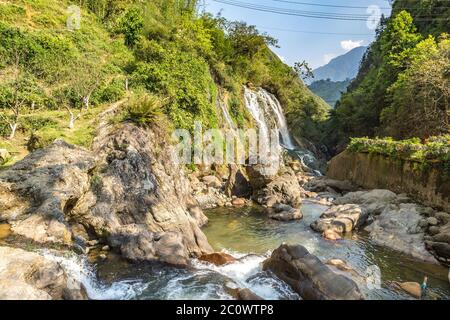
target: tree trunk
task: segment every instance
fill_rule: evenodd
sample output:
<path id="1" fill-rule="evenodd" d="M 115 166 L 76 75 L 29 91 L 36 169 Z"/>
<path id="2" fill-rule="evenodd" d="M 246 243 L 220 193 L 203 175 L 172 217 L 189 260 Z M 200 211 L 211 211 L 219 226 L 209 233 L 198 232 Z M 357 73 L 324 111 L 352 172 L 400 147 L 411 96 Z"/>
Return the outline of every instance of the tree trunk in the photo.
<path id="1" fill-rule="evenodd" d="M 125 90 L 128 91 L 129 85 L 129 81 L 127 77 L 125 80 Z"/>
<path id="2" fill-rule="evenodd" d="M 11 133 L 9 137 L 10 140 L 14 139 L 17 128 L 18 123 L 17 125 L 17 123 L 12 123 L 14 124 L 9 124 L 9 125 L 11 129 Z"/>
<path id="3" fill-rule="evenodd" d="M 70 115 L 69 128 L 69 129 L 73 129 L 74 127 L 75 121 L 76 119 L 73 113 L 71 111 Z"/>
<path id="4" fill-rule="evenodd" d="M 84 107 L 87 111 L 89 108 L 90 98 L 90 94 L 86 95 L 88 96 L 83 97 L 82 101 L 83 99 L 83 102 Z"/>

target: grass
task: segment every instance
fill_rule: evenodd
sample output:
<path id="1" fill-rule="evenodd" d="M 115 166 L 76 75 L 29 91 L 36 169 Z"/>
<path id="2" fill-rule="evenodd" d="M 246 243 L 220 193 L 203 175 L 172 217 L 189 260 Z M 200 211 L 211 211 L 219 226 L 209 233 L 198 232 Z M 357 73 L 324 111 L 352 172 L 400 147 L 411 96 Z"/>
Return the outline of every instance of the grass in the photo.
<path id="1" fill-rule="evenodd" d="M 22 121 L 15 138 L 10 140 L 5 137 L 0 137 L 0 149 L 6 149 L 12 155 L 11 159 L 0 167 L 0 169 L 4 169 L 19 161 L 25 157 L 30 151 L 48 146 L 56 139 L 62 139 L 71 144 L 77 145 L 86 148 L 90 148 L 93 141 L 98 123 L 98 115 L 107 108 L 107 105 L 103 105 L 91 109 L 83 113 L 80 119 L 76 121 L 75 126 L 72 130 L 68 128 L 68 121 L 69 119 L 67 111 L 61 110 L 44 110 L 22 115 Z M 33 128 L 30 124 L 30 119 L 33 119 L 33 123 L 38 125 Z M 29 143 L 32 136 L 34 140 L 32 144 Z"/>

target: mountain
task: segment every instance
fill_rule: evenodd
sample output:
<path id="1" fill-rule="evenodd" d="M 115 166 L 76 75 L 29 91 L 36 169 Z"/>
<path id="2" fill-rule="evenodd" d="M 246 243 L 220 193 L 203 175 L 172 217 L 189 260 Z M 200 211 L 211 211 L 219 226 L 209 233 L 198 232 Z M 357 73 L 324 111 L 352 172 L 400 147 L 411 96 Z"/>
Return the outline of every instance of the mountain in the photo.
<path id="1" fill-rule="evenodd" d="M 330 79 L 332 81 L 343 81 L 355 78 L 358 72 L 359 66 L 367 47 L 362 46 L 351 50 L 345 54 L 337 57 L 333 59 L 327 64 L 314 70 L 314 81 Z"/>
<path id="2" fill-rule="evenodd" d="M 310 86 L 309 84 L 309 89 L 314 93 L 320 97 L 331 106 L 333 107 L 340 98 L 342 93 L 346 92 L 347 88 L 352 80 L 347 79 L 343 81 L 332 81 L 329 79 L 325 80 L 314 81 Z"/>

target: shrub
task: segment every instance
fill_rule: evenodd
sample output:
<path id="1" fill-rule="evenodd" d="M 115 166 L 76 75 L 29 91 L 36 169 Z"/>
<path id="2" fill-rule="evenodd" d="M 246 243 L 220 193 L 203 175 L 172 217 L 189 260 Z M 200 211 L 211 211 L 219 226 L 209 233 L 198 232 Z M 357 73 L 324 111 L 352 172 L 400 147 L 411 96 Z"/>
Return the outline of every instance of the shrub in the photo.
<path id="1" fill-rule="evenodd" d="M 370 139 L 366 137 L 362 138 L 352 138 L 348 147 L 348 151 L 365 153 L 378 154 L 388 156 L 393 158 L 418 162 L 424 164 L 436 164 L 442 166 L 446 171 L 450 170 L 450 134 L 446 135 L 431 137 L 424 142 L 417 138 L 413 138 L 408 140 L 403 140 L 397 141 L 391 138 L 380 138 Z"/>
<path id="2" fill-rule="evenodd" d="M 133 97 L 125 108 L 124 112 L 119 116 L 119 121 L 130 121 L 140 126 L 150 126 L 156 123 L 157 121 L 162 119 L 163 114 L 162 109 L 164 102 L 158 97 L 154 95 L 147 94 L 143 94 L 137 97 Z"/>

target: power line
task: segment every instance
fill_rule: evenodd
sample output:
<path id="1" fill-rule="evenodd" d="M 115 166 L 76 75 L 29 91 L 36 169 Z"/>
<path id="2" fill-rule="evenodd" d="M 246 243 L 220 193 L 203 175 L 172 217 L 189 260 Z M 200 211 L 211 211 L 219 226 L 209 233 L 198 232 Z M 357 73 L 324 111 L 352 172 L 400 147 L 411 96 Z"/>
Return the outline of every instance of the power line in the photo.
<path id="1" fill-rule="evenodd" d="M 318 34 L 327 35 L 346 35 L 365 36 L 372 36 L 375 34 L 365 33 L 341 33 L 329 32 L 311 31 L 301 30 L 289 29 L 270 27 L 258 26 L 257 25 L 258 29 L 262 29 L 280 31 L 298 33 Z"/>
<path id="2" fill-rule="evenodd" d="M 294 1 L 284 0 L 273 0 L 271 1 L 277 2 L 293 4 L 296 4 L 309 6 L 328 7 L 337 8 L 356 9 L 367 9 L 367 6 L 354 6 L 340 5 L 320 4 L 311 3 Z M 380 7 L 380 9 L 384 10 L 388 10 L 392 8 L 390 7 Z"/>
<path id="3" fill-rule="evenodd" d="M 212 0 L 212 1 L 237 7 L 258 11 L 271 13 L 292 16 L 298 16 L 312 18 L 333 20 L 354 21 L 366 21 L 374 17 L 373 15 L 347 14 L 324 12 L 304 11 L 298 10 L 294 10 L 286 8 L 273 7 L 238 1 L 230 0 Z M 442 19 L 438 17 L 440 16 L 425 18 L 418 18 L 414 20 L 418 21 L 425 21 L 448 20 L 448 15 L 442 15 L 446 17 Z"/>
<path id="4" fill-rule="evenodd" d="M 212 0 L 215 2 L 226 4 L 238 7 L 243 8 L 259 11 L 280 14 L 294 16 L 298 16 L 314 18 L 318 18 L 336 20 L 361 21 L 365 21 L 371 16 L 365 15 L 358 15 L 342 14 L 319 12 L 303 11 L 280 8 L 265 6 L 242 2 L 230 0 Z"/>
<path id="5" fill-rule="evenodd" d="M 273 0 L 271 1 L 283 3 L 294 4 L 309 6 L 327 7 L 336 8 L 357 9 L 366 9 L 369 7 L 367 6 L 357 6 L 341 5 L 321 4 L 312 3 L 308 2 L 304 2 L 288 0 Z M 450 9 L 450 6 L 440 6 L 438 7 L 434 7 L 434 9 Z M 410 7 L 402 6 L 401 9 L 415 9 L 418 7 Z M 379 7 L 379 9 L 384 10 L 389 10 L 393 8 L 391 7 Z"/>

